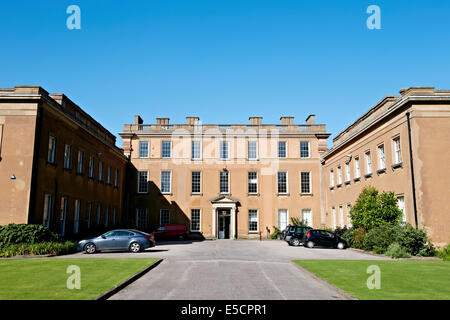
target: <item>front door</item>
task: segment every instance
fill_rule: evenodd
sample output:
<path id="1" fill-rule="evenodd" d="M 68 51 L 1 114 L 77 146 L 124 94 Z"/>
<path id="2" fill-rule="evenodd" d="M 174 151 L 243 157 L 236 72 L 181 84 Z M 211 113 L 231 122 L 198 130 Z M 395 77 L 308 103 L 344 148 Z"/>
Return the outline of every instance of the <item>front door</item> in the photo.
<path id="1" fill-rule="evenodd" d="M 221 209 L 218 213 L 218 238 L 221 239 L 229 239 L 230 237 L 230 210 L 228 209 L 224 209 L 226 210 Z"/>

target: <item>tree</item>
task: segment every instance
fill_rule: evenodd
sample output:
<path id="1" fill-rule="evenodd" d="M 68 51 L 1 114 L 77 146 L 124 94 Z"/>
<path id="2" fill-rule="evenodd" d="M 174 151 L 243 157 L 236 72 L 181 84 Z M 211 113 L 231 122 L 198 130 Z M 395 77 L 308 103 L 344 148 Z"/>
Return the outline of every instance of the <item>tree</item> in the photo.
<path id="1" fill-rule="evenodd" d="M 297 226 L 307 226 L 308 222 L 308 221 L 300 219 L 300 218 L 295 217 L 291 217 L 291 221 L 292 225 Z"/>
<path id="2" fill-rule="evenodd" d="M 362 228 L 367 231 L 379 226 L 387 224 L 392 225 L 398 225 L 402 216 L 402 212 L 398 207 L 396 198 L 393 192 L 387 192 L 379 193 L 377 189 L 373 187 L 365 187 L 360 194 L 355 204 L 350 211 L 350 215 L 352 222 L 353 228 Z"/>

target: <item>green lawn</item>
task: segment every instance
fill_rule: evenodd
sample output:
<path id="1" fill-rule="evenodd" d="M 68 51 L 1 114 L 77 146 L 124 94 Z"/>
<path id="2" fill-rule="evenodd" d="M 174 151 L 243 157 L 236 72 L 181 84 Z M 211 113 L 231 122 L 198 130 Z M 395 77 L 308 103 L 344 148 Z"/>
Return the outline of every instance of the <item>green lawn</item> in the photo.
<path id="1" fill-rule="evenodd" d="M 146 267 L 159 259 L 135 258 L 122 259 L 106 258 L 58 259 L 60 258 L 42 259 L 38 259 L 0 260 L 0 300 L 55 300 L 92 299 L 114 287 L 116 285 L 129 278 Z M 67 289 L 67 281 L 71 274 L 66 273 L 67 269 L 71 265 L 75 265 L 80 268 L 81 278 L 81 289 Z"/>
<path id="2" fill-rule="evenodd" d="M 323 279 L 345 291 L 356 298 L 363 300 L 426 300 L 430 299 L 437 300 L 446 300 L 450 299 L 450 262 L 446 261 L 420 261 L 416 260 L 384 261 L 369 261 L 365 260 L 361 261 L 351 260 L 295 260 L 294 262 L 317 275 Z M 372 274 L 366 273 L 367 268 L 372 265 L 376 265 L 380 268 L 381 278 L 381 289 L 368 289 L 367 284 L 367 280 Z"/>

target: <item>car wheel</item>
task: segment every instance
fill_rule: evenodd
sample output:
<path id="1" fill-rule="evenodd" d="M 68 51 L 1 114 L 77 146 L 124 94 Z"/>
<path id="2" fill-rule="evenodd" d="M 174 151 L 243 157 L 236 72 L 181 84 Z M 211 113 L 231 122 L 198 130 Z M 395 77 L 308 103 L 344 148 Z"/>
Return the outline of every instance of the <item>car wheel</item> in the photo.
<path id="1" fill-rule="evenodd" d="M 134 253 L 136 253 L 140 251 L 141 249 L 141 245 L 139 243 L 135 242 L 134 242 L 130 244 L 129 250 Z"/>
<path id="2" fill-rule="evenodd" d="M 337 248 L 340 249 L 344 249 L 345 248 L 345 244 L 343 242 L 339 242 L 337 245 Z"/>
<path id="3" fill-rule="evenodd" d="M 314 243 L 312 241 L 308 241 L 306 245 L 307 245 L 308 248 L 313 248 L 314 247 Z"/>
<path id="4" fill-rule="evenodd" d="M 295 246 L 299 246 L 300 244 L 300 240 L 296 238 L 295 238 L 291 240 L 292 245 Z"/>
<path id="5" fill-rule="evenodd" d="M 186 238 L 182 235 L 180 235 L 179 237 L 178 235 L 178 240 L 182 241 Z"/>
<path id="6" fill-rule="evenodd" d="M 87 254 L 91 254 L 95 253 L 96 249 L 96 247 L 94 243 L 93 243 L 90 242 L 85 245 L 84 250 Z"/>

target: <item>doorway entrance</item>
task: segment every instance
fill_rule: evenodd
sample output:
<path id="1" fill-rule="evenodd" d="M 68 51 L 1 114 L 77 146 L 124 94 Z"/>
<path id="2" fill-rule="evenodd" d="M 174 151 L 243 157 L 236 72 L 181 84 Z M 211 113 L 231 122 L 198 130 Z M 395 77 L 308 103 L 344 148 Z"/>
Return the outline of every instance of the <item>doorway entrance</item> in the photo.
<path id="1" fill-rule="evenodd" d="M 218 238 L 221 239 L 230 239 L 230 224 L 231 210 L 229 209 L 218 209 Z"/>

